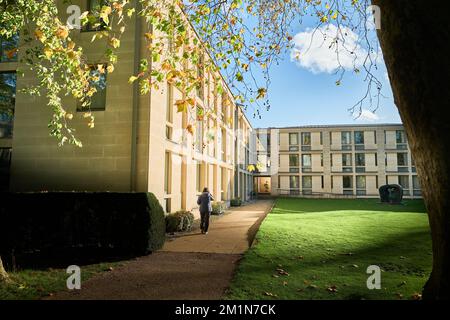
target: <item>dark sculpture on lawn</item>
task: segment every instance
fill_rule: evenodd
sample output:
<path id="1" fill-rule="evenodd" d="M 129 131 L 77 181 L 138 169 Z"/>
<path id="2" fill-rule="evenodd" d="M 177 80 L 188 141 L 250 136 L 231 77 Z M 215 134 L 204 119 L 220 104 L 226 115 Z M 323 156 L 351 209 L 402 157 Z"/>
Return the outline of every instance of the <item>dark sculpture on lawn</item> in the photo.
<path id="1" fill-rule="evenodd" d="M 388 185 L 384 185 L 379 188 L 380 199 L 382 203 L 383 202 L 384 202 L 392 204 L 400 204 L 402 200 L 403 196 L 403 189 L 400 185 L 394 184 L 390 184 Z"/>

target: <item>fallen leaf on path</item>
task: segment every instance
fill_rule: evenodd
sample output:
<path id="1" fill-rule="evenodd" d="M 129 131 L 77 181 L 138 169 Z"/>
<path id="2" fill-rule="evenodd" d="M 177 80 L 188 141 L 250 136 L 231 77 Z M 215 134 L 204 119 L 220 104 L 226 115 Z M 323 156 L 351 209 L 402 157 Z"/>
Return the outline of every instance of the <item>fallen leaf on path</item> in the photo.
<path id="1" fill-rule="evenodd" d="M 337 288 L 334 284 L 333 286 L 329 286 L 327 289 L 327 291 L 333 293 L 337 292 Z"/>
<path id="2" fill-rule="evenodd" d="M 270 292 L 266 292 L 264 293 L 266 296 L 277 297 L 277 295 Z"/>

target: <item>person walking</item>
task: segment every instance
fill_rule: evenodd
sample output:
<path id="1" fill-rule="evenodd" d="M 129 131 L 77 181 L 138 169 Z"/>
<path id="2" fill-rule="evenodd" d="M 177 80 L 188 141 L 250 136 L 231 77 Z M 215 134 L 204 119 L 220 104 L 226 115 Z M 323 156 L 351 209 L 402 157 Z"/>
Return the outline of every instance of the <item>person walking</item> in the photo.
<path id="1" fill-rule="evenodd" d="M 202 234 L 207 234 L 208 232 L 210 215 L 212 211 L 212 201 L 214 201 L 214 199 L 210 192 L 209 192 L 208 188 L 204 187 L 202 194 L 198 197 L 197 204 L 199 205 L 199 209 L 201 217 L 201 222 L 200 226 Z"/>

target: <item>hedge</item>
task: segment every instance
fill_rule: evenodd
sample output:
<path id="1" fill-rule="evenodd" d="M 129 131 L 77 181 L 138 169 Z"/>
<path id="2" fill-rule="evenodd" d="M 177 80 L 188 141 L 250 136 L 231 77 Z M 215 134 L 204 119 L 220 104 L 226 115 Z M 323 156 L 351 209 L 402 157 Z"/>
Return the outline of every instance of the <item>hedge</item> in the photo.
<path id="1" fill-rule="evenodd" d="M 241 206 L 242 204 L 242 200 L 239 198 L 234 198 L 236 199 L 231 199 L 230 202 L 230 206 L 234 207 Z"/>
<path id="2" fill-rule="evenodd" d="M 216 201 L 212 203 L 212 210 L 211 214 L 216 215 L 220 215 L 224 213 L 226 209 L 226 205 L 225 202 L 220 201 Z"/>
<path id="3" fill-rule="evenodd" d="M 81 192 L 54 192 L 50 193 L 2 193 L 0 204 L 0 255 L 7 266 L 14 264 L 25 267 L 28 263 L 47 264 L 56 264 L 69 262 L 72 264 L 81 263 L 85 260 L 93 262 L 106 256 L 135 256 L 144 255 L 161 248 L 165 240 L 165 229 L 164 212 L 155 196 L 149 193 L 117 193 L 101 192 L 97 193 Z"/>
<path id="4" fill-rule="evenodd" d="M 194 216 L 191 212 L 187 211 L 177 211 L 176 213 L 170 214 L 166 216 L 166 232 L 170 233 L 177 232 L 181 232 L 190 231 L 192 227 L 194 220 Z"/>

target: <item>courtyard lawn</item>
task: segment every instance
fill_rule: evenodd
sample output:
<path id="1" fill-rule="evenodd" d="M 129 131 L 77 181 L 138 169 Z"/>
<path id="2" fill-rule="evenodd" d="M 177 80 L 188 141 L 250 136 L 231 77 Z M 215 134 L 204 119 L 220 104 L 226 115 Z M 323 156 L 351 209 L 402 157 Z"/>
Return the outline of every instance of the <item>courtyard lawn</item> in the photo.
<path id="1" fill-rule="evenodd" d="M 432 258 L 430 232 L 425 208 L 422 200 L 405 200 L 403 205 L 380 204 L 378 199 L 328 200 L 281 198 L 276 201 L 275 207 L 262 224 L 252 248 L 246 253 L 239 266 L 230 288 L 225 297 L 229 299 L 416 299 L 426 281 L 431 270 Z M 368 265 L 378 265 L 381 269 L 381 290 L 369 290 L 366 283 L 369 276 L 366 272 Z"/>

